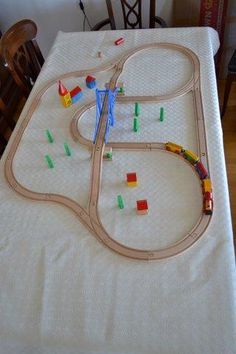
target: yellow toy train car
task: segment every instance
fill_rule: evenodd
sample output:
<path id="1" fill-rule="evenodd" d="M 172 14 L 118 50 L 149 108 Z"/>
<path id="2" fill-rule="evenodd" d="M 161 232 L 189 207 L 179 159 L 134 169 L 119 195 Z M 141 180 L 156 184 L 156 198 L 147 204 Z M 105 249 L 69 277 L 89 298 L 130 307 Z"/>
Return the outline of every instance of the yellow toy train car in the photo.
<path id="1" fill-rule="evenodd" d="M 204 179 L 202 182 L 203 195 L 204 194 L 207 192 L 211 193 L 212 191 L 212 187 L 211 180 L 209 179 Z"/>
<path id="2" fill-rule="evenodd" d="M 183 150 L 183 147 L 174 143 L 170 142 L 168 142 L 165 144 L 166 150 L 176 153 L 180 154 Z"/>

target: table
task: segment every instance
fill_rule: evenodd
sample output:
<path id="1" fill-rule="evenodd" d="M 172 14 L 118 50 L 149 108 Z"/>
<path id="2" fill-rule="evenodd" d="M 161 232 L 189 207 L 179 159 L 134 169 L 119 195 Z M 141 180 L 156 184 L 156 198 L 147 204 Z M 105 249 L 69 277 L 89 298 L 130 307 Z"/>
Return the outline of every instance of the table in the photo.
<path id="1" fill-rule="evenodd" d="M 217 33 L 209 28 L 116 31 L 89 33 L 59 33 L 24 109 L 1 162 L 1 208 L 0 267 L 1 271 L 0 334 L 1 352 L 88 353 L 235 353 L 235 268 L 229 202 L 213 58 L 219 46 Z M 11 149 L 18 134 L 22 131 L 23 135 L 13 160 L 13 171 L 17 181 L 28 189 L 47 195 L 58 193 L 77 201 L 86 209 L 90 187 L 89 178 L 93 161 L 90 151 L 71 138 L 71 117 L 77 122 L 79 109 L 94 98 L 94 92 L 85 88 L 84 77 L 64 76 L 63 83 L 70 88 L 78 84 L 83 88 L 84 99 L 66 109 L 59 104 L 56 80 L 66 73 L 87 69 L 93 74 L 92 68 L 118 60 L 127 50 L 152 43 L 170 43 L 187 47 L 199 57 L 201 89 L 210 174 L 213 186 L 214 206 L 213 215 L 203 235 L 190 247 L 176 256 L 159 260 L 143 261 L 128 258 L 113 252 L 99 242 L 67 207 L 49 201 L 36 201 L 25 198 L 10 188 L 4 175 L 4 166 L 11 157 Z M 153 152 L 113 151 L 113 161 L 103 163 L 102 189 L 98 205 L 100 218 L 115 240 L 140 249 L 165 248 L 181 239 L 184 231 L 195 225 L 201 211 L 202 196 L 197 177 L 192 178 L 193 170 L 171 155 Z M 141 130 L 138 135 L 131 130 L 133 103 L 119 104 L 119 97 L 116 106 L 117 126 L 111 129 L 109 141 L 156 141 L 165 142 L 172 138 L 197 153 L 199 144 L 195 133 L 196 122 L 193 118 L 196 110 L 191 94 L 175 98 L 141 105 Z M 192 64 L 183 53 L 177 53 L 170 48 L 153 48 L 136 55 L 128 63 L 119 80 L 124 82 L 126 96 L 137 95 L 143 90 L 146 95 L 162 95 L 173 92 L 186 83 L 191 75 Z M 80 121 L 78 127 L 85 138 L 92 139 L 95 111 L 92 106 Z M 142 199 L 147 193 L 150 207 L 149 216 L 135 216 L 134 205 L 136 195 Z M 130 172 L 132 168 L 137 168 L 140 188 L 129 190 L 122 181 L 125 171 Z M 102 88 L 112 75 L 112 70 L 95 73 L 98 85 Z M 119 189 L 124 194 L 126 206 L 122 211 L 117 208 L 115 198 Z M 23 124 L 35 98 L 39 96 L 39 104 L 28 124 Z M 48 153 L 54 157 L 55 169 L 47 169 L 43 156 Z M 47 143 L 44 135 L 47 128 L 52 130 L 55 140 L 53 144 Z M 63 144 L 66 140 L 74 152 L 69 159 L 63 152 Z M 162 105 L 165 111 L 165 121 L 154 120 Z M 40 93 L 51 80 L 56 81 L 41 98 Z M 125 42 L 119 46 L 114 46 L 113 41 L 123 35 Z M 165 221 L 157 219 L 162 208 L 166 208 Z M 160 227 L 158 235 L 144 230 L 155 230 L 156 221 Z M 174 167 L 169 174 L 170 182 L 165 185 L 170 165 Z M 156 185 L 150 181 L 150 175 L 160 180 Z M 98 58 L 97 52 L 102 50 L 102 58 Z"/>

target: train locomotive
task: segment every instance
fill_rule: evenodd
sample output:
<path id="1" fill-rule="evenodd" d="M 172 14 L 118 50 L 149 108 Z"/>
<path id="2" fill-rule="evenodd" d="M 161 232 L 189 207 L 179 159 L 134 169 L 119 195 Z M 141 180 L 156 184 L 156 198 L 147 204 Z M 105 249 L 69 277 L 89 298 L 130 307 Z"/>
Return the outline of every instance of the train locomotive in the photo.
<path id="1" fill-rule="evenodd" d="M 191 163 L 194 167 L 200 178 L 202 182 L 203 202 L 203 212 L 207 215 L 211 215 L 213 211 L 213 207 L 212 186 L 211 181 L 208 175 L 208 172 L 199 158 L 195 153 L 190 150 L 186 150 L 180 145 L 171 142 L 167 142 L 165 145 L 166 150 L 181 155 Z"/>

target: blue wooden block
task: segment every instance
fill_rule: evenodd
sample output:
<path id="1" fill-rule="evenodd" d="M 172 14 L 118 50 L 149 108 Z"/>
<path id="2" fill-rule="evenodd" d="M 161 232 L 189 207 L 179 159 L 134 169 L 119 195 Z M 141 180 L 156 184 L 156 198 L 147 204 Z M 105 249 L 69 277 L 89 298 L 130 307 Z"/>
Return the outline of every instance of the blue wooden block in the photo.
<path id="1" fill-rule="evenodd" d="M 83 95 L 82 91 L 78 93 L 72 97 L 72 102 L 73 104 L 77 102 Z"/>
<path id="2" fill-rule="evenodd" d="M 94 80 L 95 81 L 87 82 L 86 81 L 86 86 L 91 89 L 95 87 L 96 85 L 96 81 Z"/>

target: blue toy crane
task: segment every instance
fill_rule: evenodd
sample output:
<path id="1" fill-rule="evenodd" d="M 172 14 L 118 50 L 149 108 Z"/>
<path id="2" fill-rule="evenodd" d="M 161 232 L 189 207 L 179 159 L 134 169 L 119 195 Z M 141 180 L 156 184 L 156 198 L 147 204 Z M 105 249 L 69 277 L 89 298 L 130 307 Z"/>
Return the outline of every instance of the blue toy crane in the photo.
<path id="1" fill-rule="evenodd" d="M 116 96 L 118 91 L 117 88 L 113 91 L 109 89 L 102 90 L 96 89 L 96 123 L 94 136 L 93 143 L 95 143 L 98 131 L 101 116 L 105 99 L 106 95 L 108 96 L 107 111 L 107 116 L 108 114 L 107 120 L 105 136 L 105 143 L 107 143 L 110 127 L 111 126 L 113 127 L 115 123 L 114 110 Z"/>

